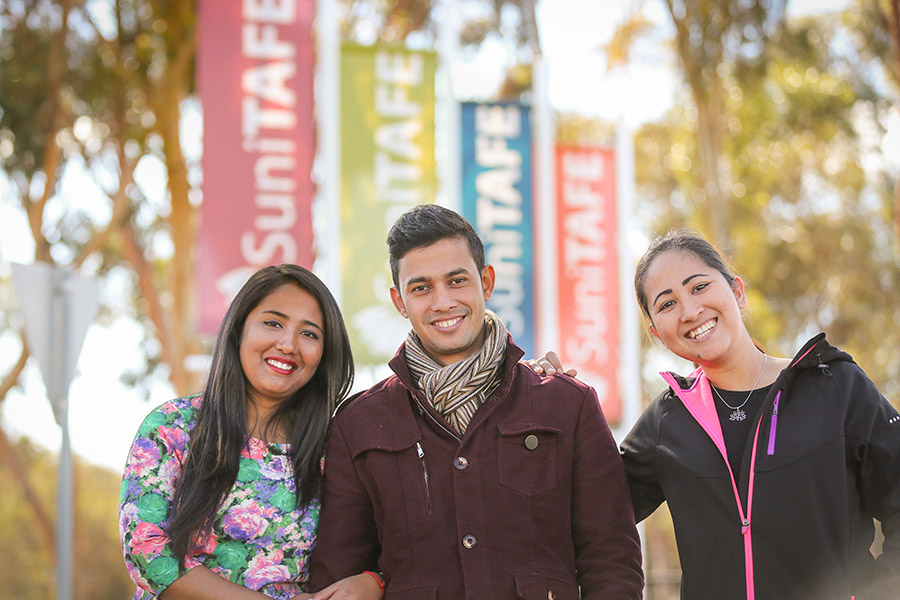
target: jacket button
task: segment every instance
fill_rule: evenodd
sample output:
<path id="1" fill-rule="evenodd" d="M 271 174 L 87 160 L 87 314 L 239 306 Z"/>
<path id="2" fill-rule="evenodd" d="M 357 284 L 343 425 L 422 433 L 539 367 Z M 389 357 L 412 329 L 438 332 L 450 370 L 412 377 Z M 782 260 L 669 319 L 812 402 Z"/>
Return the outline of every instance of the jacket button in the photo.
<path id="1" fill-rule="evenodd" d="M 467 549 L 471 549 L 475 547 L 477 543 L 477 538 L 473 535 L 469 534 L 464 537 L 462 541 L 463 546 Z"/>
<path id="2" fill-rule="evenodd" d="M 455 457 L 454 466 L 456 469 L 461 471 L 466 469 L 468 466 L 468 460 L 464 457 Z"/>
<path id="3" fill-rule="evenodd" d="M 532 434 L 525 437 L 524 443 L 525 447 L 529 450 L 536 450 L 539 444 L 539 441 L 536 435 Z"/>

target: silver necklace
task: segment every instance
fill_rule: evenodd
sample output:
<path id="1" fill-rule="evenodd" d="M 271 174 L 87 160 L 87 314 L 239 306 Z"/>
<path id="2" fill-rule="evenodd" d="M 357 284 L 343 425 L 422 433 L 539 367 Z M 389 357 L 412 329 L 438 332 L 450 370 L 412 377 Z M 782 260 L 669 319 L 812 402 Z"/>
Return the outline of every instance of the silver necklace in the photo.
<path id="1" fill-rule="evenodd" d="M 725 406 L 733 411 L 728 419 L 731 421 L 744 421 L 746 418 L 746 414 L 741 408 L 748 402 L 761 378 L 765 370 L 768 356 L 764 354 L 765 358 L 763 367 L 751 389 L 744 401 L 739 405 L 735 407 L 728 404 L 721 395 L 715 386 L 711 386 L 713 390 Z"/>

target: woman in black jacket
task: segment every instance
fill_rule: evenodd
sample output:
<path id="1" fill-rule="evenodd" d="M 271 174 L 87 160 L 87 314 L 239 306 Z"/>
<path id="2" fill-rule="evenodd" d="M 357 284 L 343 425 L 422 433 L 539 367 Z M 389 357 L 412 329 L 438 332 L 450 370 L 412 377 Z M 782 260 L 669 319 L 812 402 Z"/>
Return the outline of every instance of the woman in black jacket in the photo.
<path id="1" fill-rule="evenodd" d="M 637 297 L 654 336 L 670 351 L 698 366 L 686 377 L 662 373 L 669 386 L 645 411 L 621 445 L 637 520 L 645 518 L 666 500 L 672 515 L 683 573 L 682 599 L 900 599 L 900 416 L 849 355 L 828 344 L 823 333 L 813 338 L 791 359 L 771 356 L 759 349 L 742 322 L 741 310 L 748 304 L 743 283 L 709 242 L 693 232 L 676 231 L 655 240 L 640 261 L 634 278 Z M 874 519 L 880 520 L 885 537 L 883 551 L 877 559 L 869 552 L 874 536 Z"/>

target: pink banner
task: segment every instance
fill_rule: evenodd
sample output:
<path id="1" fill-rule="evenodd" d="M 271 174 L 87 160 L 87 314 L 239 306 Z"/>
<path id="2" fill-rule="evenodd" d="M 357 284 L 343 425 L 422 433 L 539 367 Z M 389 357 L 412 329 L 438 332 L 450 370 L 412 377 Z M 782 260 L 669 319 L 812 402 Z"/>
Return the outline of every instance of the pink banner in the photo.
<path id="1" fill-rule="evenodd" d="M 615 158 L 613 149 L 566 147 L 558 147 L 556 151 L 558 269 L 560 352 L 563 364 L 579 368 L 578 377 L 596 388 L 607 420 L 614 423 L 621 419 L 621 400 L 617 389 L 618 345 L 618 275 L 616 241 L 616 199 Z"/>
<path id="2" fill-rule="evenodd" d="M 313 108 L 313 30 L 314 0 L 199 0 L 198 84 L 203 106 L 203 198 L 198 239 L 197 285 L 199 292 L 199 330 L 215 333 L 233 296 L 250 275 L 262 266 L 287 262 L 312 267 L 313 243 L 311 204 L 314 191 L 311 176 L 315 139 Z"/>

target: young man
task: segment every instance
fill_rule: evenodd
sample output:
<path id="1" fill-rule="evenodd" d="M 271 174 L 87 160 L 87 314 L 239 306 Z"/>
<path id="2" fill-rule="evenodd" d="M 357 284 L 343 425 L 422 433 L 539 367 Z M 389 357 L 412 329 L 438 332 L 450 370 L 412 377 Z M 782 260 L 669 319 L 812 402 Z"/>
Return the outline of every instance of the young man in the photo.
<path id="1" fill-rule="evenodd" d="M 494 288 L 494 267 L 484 265 L 484 247 L 470 224 L 457 213 L 433 204 L 413 208 L 398 219 L 387 236 L 394 284 L 390 294 L 399 313 L 409 319 L 413 330 L 390 363 L 395 374 L 349 402 L 333 420 L 327 452 L 320 536 L 311 567 L 311 587 L 317 590 L 343 577 L 367 570 L 380 571 L 386 583 L 386 598 L 407 599 L 640 599 L 643 586 L 640 546 L 622 462 L 593 389 L 566 376 L 541 377 L 519 361 L 522 356 L 497 316 L 484 308 Z"/>

